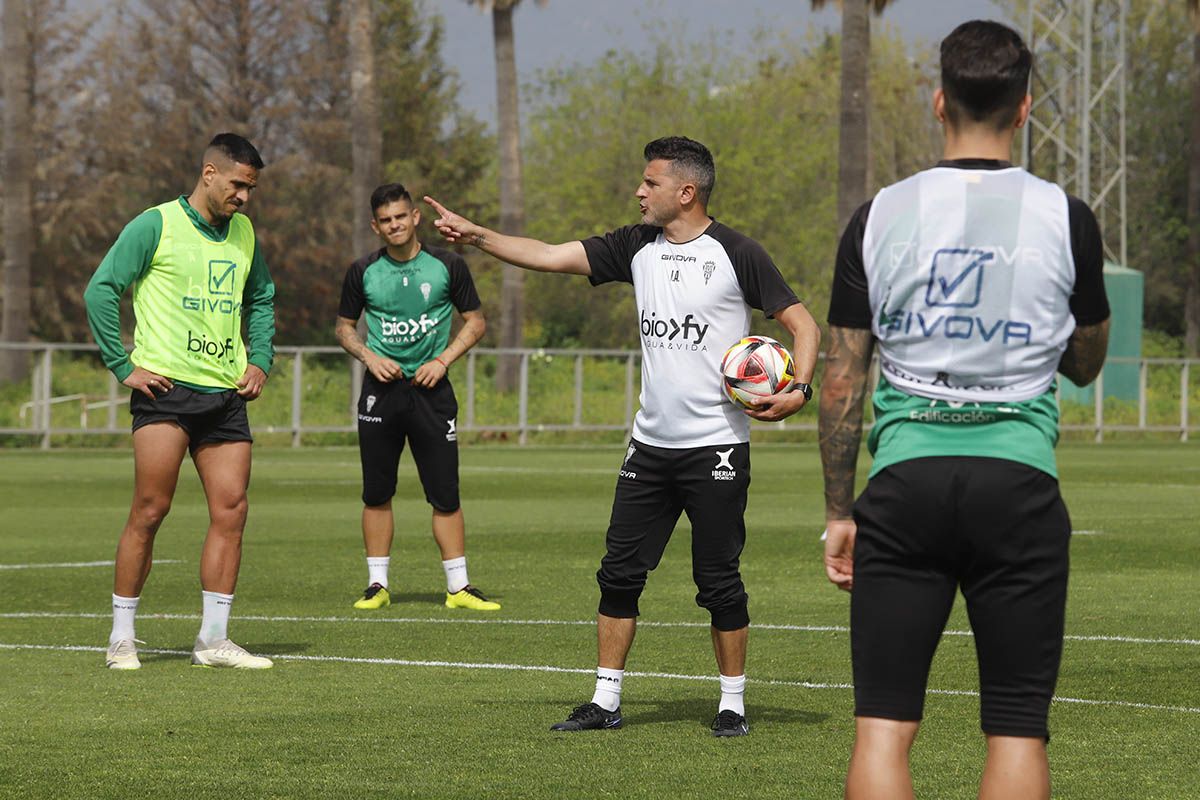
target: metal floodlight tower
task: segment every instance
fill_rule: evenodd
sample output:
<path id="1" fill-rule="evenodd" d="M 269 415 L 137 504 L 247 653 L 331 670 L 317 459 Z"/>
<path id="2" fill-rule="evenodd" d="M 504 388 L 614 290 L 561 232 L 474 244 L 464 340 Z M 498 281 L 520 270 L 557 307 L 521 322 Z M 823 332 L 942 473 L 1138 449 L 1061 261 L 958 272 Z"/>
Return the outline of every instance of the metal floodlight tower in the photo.
<path id="1" fill-rule="evenodd" d="M 1054 181 L 1085 201 L 1096 213 L 1104 238 L 1105 258 L 1127 265 L 1126 166 L 1126 91 L 1127 77 L 1126 24 L 1129 0 L 1027 0 L 1027 41 L 1035 59 L 1031 85 L 1033 110 L 1024 131 L 1022 154 L 1026 169 Z"/>

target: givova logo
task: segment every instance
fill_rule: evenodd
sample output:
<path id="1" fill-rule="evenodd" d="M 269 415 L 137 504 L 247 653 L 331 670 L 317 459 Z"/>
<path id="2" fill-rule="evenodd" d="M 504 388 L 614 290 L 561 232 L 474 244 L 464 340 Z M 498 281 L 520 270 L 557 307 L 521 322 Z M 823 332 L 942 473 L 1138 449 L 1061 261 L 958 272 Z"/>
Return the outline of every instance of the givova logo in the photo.
<path id="1" fill-rule="evenodd" d="M 931 307 L 936 306 L 963 308 L 973 308 L 980 303 L 983 281 L 984 265 L 994 259 L 995 255 L 992 251 L 973 248 L 943 248 L 934 253 L 929 281 L 926 292 L 926 304 Z"/>
<path id="2" fill-rule="evenodd" d="M 985 295 L 985 266 L 994 262 L 1008 266 L 1024 255 L 1027 260 L 1034 260 L 1031 254 L 1020 248 L 1011 253 L 1001 248 L 942 248 L 933 253 L 928 281 L 926 285 L 923 310 L 899 308 L 889 311 L 887 297 L 880 312 L 879 325 L 886 339 L 888 334 L 900 332 L 906 335 L 918 335 L 925 339 L 982 340 L 985 344 L 996 340 L 1006 345 L 1032 343 L 1033 327 L 1026 321 L 992 317 L 986 314 L 967 310 L 979 307 Z M 897 255 L 893 247 L 893 259 Z"/>
<path id="3" fill-rule="evenodd" d="M 232 354 L 234 350 L 234 343 L 232 338 L 227 338 L 222 342 L 210 339 L 203 333 L 195 335 L 190 329 L 187 334 L 187 343 L 186 348 L 188 353 L 193 355 L 193 357 L 202 355 L 218 361 L 228 360 L 232 361 Z"/>

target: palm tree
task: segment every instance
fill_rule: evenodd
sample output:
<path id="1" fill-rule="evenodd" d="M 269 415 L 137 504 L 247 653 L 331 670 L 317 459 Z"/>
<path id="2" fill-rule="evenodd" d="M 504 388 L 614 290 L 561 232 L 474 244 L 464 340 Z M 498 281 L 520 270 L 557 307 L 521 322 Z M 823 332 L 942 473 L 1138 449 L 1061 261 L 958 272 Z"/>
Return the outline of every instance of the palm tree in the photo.
<path id="1" fill-rule="evenodd" d="M 1190 74 L 1191 104 L 1190 148 L 1188 172 L 1187 207 L 1187 226 L 1189 232 L 1186 251 L 1188 268 L 1188 278 L 1185 299 L 1185 346 L 1188 357 L 1200 356 L 1200 0 L 1186 0 L 1192 23 L 1192 42 L 1193 58 Z"/>
<path id="2" fill-rule="evenodd" d="M 522 0 L 467 0 L 480 8 L 490 8 L 492 14 L 497 88 L 497 103 L 499 158 L 500 232 L 512 235 L 524 235 L 524 216 L 519 118 L 518 86 L 515 59 L 515 47 L 512 18 L 514 9 Z M 524 270 L 505 266 L 502 279 L 501 296 L 500 345 L 504 348 L 520 348 L 523 343 L 524 292 Z M 497 390 L 510 391 L 517 385 L 519 360 L 513 357 L 503 357 L 499 360 L 496 378 Z M 541 6 L 547 0 L 535 0 Z"/>
<path id="3" fill-rule="evenodd" d="M 372 17 L 371 0 L 353 0 L 348 5 L 348 33 L 351 98 L 351 130 L 353 211 L 354 221 L 352 229 L 354 253 L 360 255 L 373 248 L 374 236 L 369 224 L 371 216 L 370 194 L 380 182 L 382 155 L 382 136 L 374 51 L 374 29 Z"/>
<path id="4" fill-rule="evenodd" d="M 840 0 L 842 15 L 841 42 L 841 90 L 840 94 L 837 221 L 838 231 L 844 229 L 854 211 L 868 199 L 870 179 L 869 115 L 870 31 L 869 6 L 878 15 L 895 0 Z M 811 0 L 812 9 L 821 9 L 829 0 Z"/>
<path id="5" fill-rule="evenodd" d="M 31 327 L 31 254 L 33 242 L 32 196 L 33 142 L 31 51 L 28 8 L 25 0 L 4 0 L 3 10 L 4 134 L 3 159 L 4 242 L 3 311 L 0 320 L 0 341 L 28 341 Z M 27 353 L 19 351 L 0 351 L 0 382 L 20 381 L 28 374 L 29 360 Z"/>

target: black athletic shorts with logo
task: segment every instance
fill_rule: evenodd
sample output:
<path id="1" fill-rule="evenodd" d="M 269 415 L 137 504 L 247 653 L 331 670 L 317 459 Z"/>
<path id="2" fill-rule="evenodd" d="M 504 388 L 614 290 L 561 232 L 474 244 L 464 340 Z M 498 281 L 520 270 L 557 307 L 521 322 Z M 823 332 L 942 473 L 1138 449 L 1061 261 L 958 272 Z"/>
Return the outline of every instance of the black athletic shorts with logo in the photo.
<path id="1" fill-rule="evenodd" d="M 630 444 L 618 477 L 604 557 L 596 577 L 601 588 L 600 614 L 625 619 L 639 615 L 638 601 L 650 572 L 658 565 L 681 513 L 686 513 L 692 525 L 692 558 L 697 604 L 710 612 L 713 626 L 720 630 L 736 630 L 748 626 L 747 596 L 738 567 L 746 536 L 744 519 L 750 476 L 749 443 L 682 449 L 669 449 L 650 446 L 634 440 Z"/>
<path id="2" fill-rule="evenodd" d="M 854 557 L 854 584 L 851 599 L 851 639 L 857 716 L 920 721 L 930 664 L 959 587 L 965 598 L 979 664 L 982 731 L 994 735 L 1048 738 L 1047 718 L 1062 653 L 1069 556 L 1070 520 L 1054 477 L 1019 462 L 983 457 L 926 457 L 893 464 L 872 478 L 853 508 L 857 529 Z"/>
<path id="3" fill-rule="evenodd" d="M 237 441 L 253 441 L 248 422 L 245 399 L 232 389 L 211 393 L 197 392 L 175 382 L 170 390 L 156 394 L 152 400 L 136 389 L 132 392 L 130 402 L 133 432 L 150 423 L 171 422 L 178 424 L 189 436 L 189 450 L 194 452 L 201 444 Z"/>
<path id="4" fill-rule="evenodd" d="M 358 430 L 363 479 L 363 503 L 369 506 L 384 505 L 395 495 L 399 461 L 406 442 L 410 444 L 414 460 L 427 500 L 438 512 L 454 512 L 460 507 L 456 423 L 457 401 L 449 380 L 444 378 L 431 389 L 416 386 L 407 377 L 381 384 L 369 372 L 365 375 L 358 407 Z"/>

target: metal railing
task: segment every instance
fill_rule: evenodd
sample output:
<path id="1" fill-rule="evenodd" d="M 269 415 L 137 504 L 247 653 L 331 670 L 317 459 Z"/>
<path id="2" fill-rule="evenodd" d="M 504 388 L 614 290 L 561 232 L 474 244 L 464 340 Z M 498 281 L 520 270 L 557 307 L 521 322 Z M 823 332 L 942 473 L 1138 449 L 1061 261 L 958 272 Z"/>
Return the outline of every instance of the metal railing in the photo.
<path id="1" fill-rule="evenodd" d="M 523 446 L 534 433 L 631 432 L 640 384 L 640 351 L 606 349 L 567 350 L 475 348 L 455 370 L 454 380 L 460 403 L 458 431 L 514 437 Z M 14 404 L 15 415 L 0 406 L 0 435 L 33 437 L 44 450 L 50 448 L 55 437 L 123 434 L 128 432 L 127 416 L 119 420 L 117 410 L 128 402 L 128 390 L 100 365 L 95 345 L 0 342 L 0 349 L 30 352 L 32 364 L 28 400 Z M 280 372 L 289 380 L 287 415 L 255 424 L 256 413 L 250 416 L 255 434 L 289 434 L 291 446 L 300 447 L 307 435 L 329 433 L 355 434 L 358 401 L 364 367 L 335 346 L 284 346 L 277 348 L 276 379 L 268 390 L 278 392 Z M 1134 410 L 1125 405 L 1121 411 L 1126 420 L 1115 419 L 1105 410 L 1103 376 L 1096 381 L 1090 421 L 1063 421 L 1062 430 L 1090 432 L 1097 443 L 1108 433 L 1138 431 L 1176 434 L 1182 442 L 1200 430 L 1188 408 L 1193 401 L 1192 373 L 1200 360 L 1175 358 L 1111 358 L 1108 364 L 1136 364 L 1139 378 L 1135 421 L 1129 418 Z M 344 363 L 345 402 L 332 416 L 306 397 L 306 361 L 331 358 Z M 95 353 L 95 389 L 53 395 L 56 354 Z M 514 409 L 498 418 L 496 396 L 485 366 L 500 357 L 520 358 Z M 1178 369 L 1178 417 L 1166 421 L 1161 398 L 1151 421 L 1149 375 L 1151 369 Z M 569 398 L 559 391 L 552 399 L 537 384 L 533 368 L 543 369 L 554 358 L 570 362 Z M 780 423 L 753 423 L 756 431 L 816 431 L 816 414 L 802 414 Z M 595 420 L 588 404 L 598 405 L 598 393 L 605 392 L 610 412 L 606 419 Z M 587 378 L 604 362 L 604 386 L 587 390 Z M 55 407 L 78 408 L 78 423 L 73 413 L 68 421 Z M 490 403 L 485 414 L 481 397 L 486 393 Z M 547 415 L 547 407 L 559 412 L 554 420 Z M 102 411 L 102 422 L 95 424 L 96 411 Z M 564 404 L 569 402 L 570 415 L 564 415 Z M 513 406 L 511 395 L 502 405 Z M 323 424 L 313 418 L 325 416 Z"/>

